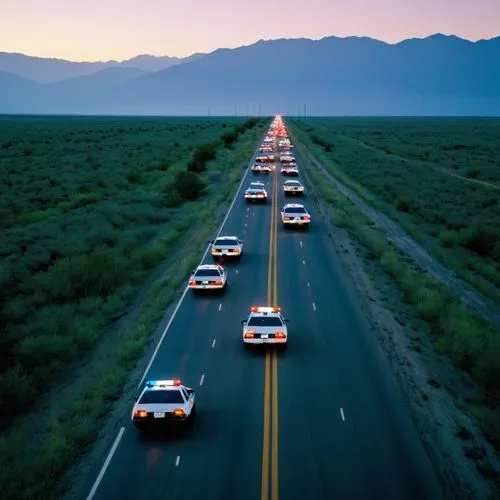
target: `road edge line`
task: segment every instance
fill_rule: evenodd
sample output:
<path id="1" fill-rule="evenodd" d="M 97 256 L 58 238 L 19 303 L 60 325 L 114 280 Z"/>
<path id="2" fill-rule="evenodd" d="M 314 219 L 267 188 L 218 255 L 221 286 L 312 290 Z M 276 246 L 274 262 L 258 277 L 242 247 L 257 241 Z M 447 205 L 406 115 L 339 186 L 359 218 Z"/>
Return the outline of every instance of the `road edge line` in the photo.
<path id="1" fill-rule="evenodd" d="M 91 500 L 95 494 L 103 477 L 120 442 L 125 430 L 124 425 L 120 429 L 111 449 L 110 450 L 104 464 L 103 465 L 97 478 L 93 485 L 92 489 L 87 497 L 87 500 Z"/>

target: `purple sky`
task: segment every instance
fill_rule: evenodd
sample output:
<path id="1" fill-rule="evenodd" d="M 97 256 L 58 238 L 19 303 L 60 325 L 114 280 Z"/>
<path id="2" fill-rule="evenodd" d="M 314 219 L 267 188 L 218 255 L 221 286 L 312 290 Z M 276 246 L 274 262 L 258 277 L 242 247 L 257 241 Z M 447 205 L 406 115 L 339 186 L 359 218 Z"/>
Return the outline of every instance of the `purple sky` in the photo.
<path id="1" fill-rule="evenodd" d="M 0 51 L 19 52 L 37 56 L 65 58 L 72 60 L 90 60 L 125 59 L 143 53 L 158 55 L 185 56 L 195 52 L 208 52 L 220 47 L 235 47 L 252 43 L 260 39 L 308 37 L 315 39 L 330 35 L 343 36 L 364 35 L 393 43 L 406 38 L 421 37 L 438 32 L 457 35 L 472 40 L 494 37 L 500 35 L 500 0 L 0 0 Z"/>

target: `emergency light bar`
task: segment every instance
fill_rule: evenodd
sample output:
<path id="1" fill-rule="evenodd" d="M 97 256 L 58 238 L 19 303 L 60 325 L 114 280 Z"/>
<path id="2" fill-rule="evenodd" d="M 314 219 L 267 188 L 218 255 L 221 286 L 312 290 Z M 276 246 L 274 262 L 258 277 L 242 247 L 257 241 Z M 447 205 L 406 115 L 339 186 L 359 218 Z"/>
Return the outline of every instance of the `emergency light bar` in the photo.
<path id="1" fill-rule="evenodd" d="M 271 307 L 253 306 L 251 308 L 251 312 L 273 313 L 277 313 L 281 311 L 281 308 L 276 306 Z"/>
<path id="2" fill-rule="evenodd" d="M 160 386 L 162 387 L 167 386 L 180 386 L 181 384 L 181 380 L 179 379 L 175 379 L 171 380 L 153 380 L 147 381 L 146 385 L 149 387 Z"/>

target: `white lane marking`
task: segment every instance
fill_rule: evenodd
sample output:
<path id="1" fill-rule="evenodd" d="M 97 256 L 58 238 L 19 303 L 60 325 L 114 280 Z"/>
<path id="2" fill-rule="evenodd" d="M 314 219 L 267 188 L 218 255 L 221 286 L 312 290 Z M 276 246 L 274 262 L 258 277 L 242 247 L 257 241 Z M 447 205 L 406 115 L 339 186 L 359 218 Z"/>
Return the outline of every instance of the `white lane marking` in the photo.
<path id="1" fill-rule="evenodd" d="M 248 212 L 246 215 L 246 218 L 248 218 Z"/>
<path id="2" fill-rule="evenodd" d="M 345 418 L 344 413 L 342 408 L 340 408 L 340 412 L 342 420 L 343 421 L 345 421 Z"/>
<path id="3" fill-rule="evenodd" d="M 214 339 L 212 344 L 212 348 L 214 348 L 216 343 L 216 339 Z"/>
<path id="4" fill-rule="evenodd" d="M 205 376 L 203 373 L 200 380 L 200 386 L 202 386 L 204 381 Z"/>
<path id="5" fill-rule="evenodd" d="M 243 234 L 246 234 L 246 230 L 243 230 Z"/>
<path id="6" fill-rule="evenodd" d="M 245 222 L 244 227 L 247 227 L 247 223 L 246 224 Z"/>
<path id="7" fill-rule="evenodd" d="M 300 244 L 301 249 L 303 246 L 302 241 L 299 242 Z"/>
<path id="8" fill-rule="evenodd" d="M 312 302 L 312 306 L 314 311 L 316 311 L 316 307 L 315 302 Z"/>
<path id="9" fill-rule="evenodd" d="M 99 485 L 114 454 L 122 437 L 126 427 L 121 427 L 117 436 L 110 451 L 102 468 L 86 500 L 91 500 L 95 494 Z"/>
<path id="10" fill-rule="evenodd" d="M 307 287 L 310 287 L 310 283 L 308 281 L 307 283 Z"/>
<path id="11" fill-rule="evenodd" d="M 236 269 L 236 274 L 238 274 L 238 269 Z"/>
<path id="12" fill-rule="evenodd" d="M 180 456 L 177 456 L 176 459 L 175 466 L 178 467 L 180 462 Z"/>
<path id="13" fill-rule="evenodd" d="M 222 307 L 222 302 L 220 305 L 219 303 L 219 307 L 218 310 L 221 311 Z"/>
<path id="14" fill-rule="evenodd" d="M 188 290 L 188 286 L 187 285 L 169 321 L 146 368 L 139 384 L 139 388 L 141 386 L 156 356 L 170 326 L 174 319 L 179 308 L 183 301 Z M 250 169 L 250 165 L 253 163 L 254 159 L 257 154 L 257 149 L 248 165 L 244 175 L 241 180 L 236 193 L 220 226 L 215 239 L 219 237 L 235 203 L 239 196 L 241 189 Z M 211 245 L 209 244 L 206 248 L 204 253 L 201 259 L 200 264 L 204 261 Z"/>
<path id="15" fill-rule="evenodd" d="M 305 266 L 305 260 L 302 261 Z"/>

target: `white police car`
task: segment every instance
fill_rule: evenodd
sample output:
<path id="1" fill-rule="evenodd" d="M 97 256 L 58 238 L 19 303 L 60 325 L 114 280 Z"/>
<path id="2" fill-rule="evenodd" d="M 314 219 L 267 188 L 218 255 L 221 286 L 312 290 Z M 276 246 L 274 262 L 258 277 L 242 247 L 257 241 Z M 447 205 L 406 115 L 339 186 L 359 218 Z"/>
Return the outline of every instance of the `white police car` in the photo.
<path id="1" fill-rule="evenodd" d="M 303 195 L 304 191 L 304 186 L 297 180 L 288 180 L 284 182 L 283 187 L 283 191 L 285 196 L 294 195 Z"/>
<path id="2" fill-rule="evenodd" d="M 252 306 L 248 319 L 242 320 L 243 326 L 243 340 L 244 344 L 279 344 L 286 346 L 288 338 L 286 323 L 289 321 L 282 316 L 280 307 L 272 307 Z"/>
<path id="3" fill-rule="evenodd" d="M 240 259 L 243 252 L 243 241 L 236 236 L 219 236 L 216 240 L 212 241 L 211 250 L 212 256 L 215 260 L 219 258 L 235 258 Z"/>
<path id="4" fill-rule="evenodd" d="M 193 419 L 195 412 L 195 395 L 194 390 L 183 385 L 179 379 L 172 380 L 154 380 L 148 381 L 133 407 L 131 418 L 132 422 L 137 428 L 141 430 L 169 425 L 175 423 L 186 423 Z"/>
<path id="5" fill-rule="evenodd" d="M 284 228 L 291 226 L 298 226 L 308 228 L 311 220 L 310 214 L 304 206 L 300 204 L 291 203 L 285 205 L 281 210 L 282 221 Z"/>
<path id="6" fill-rule="evenodd" d="M 258 201 L 262 202 L 266 202 L 267 198 L 267 193 L 266 189 L 262 186 L 254 186 L 250 185 L 245 191 L 244 196 L 246 201 L 253 202 L 253 201 L 258 202 Z"/>
<path id="7" fill-rule="evenodd" d="M 227 283 L 227 274 L 224 268 L 220 265 L 215 265 L 205 264 L 197 267 L 193 272 L 189 280 L 188 287 L 195 292 L 199 290 L 224 290 Z"/>

